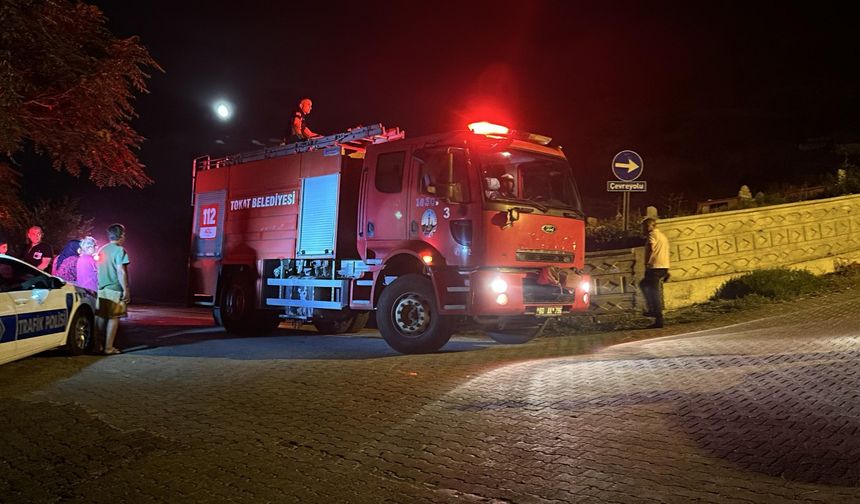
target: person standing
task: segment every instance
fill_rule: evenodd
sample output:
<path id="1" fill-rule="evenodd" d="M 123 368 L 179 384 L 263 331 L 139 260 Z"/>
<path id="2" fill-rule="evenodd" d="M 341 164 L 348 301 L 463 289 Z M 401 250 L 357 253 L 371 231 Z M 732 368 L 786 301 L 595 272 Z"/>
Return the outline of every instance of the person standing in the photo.
<path id="1" fill-rule="evenodd" d="M 95 258 L 96 250 L 96 240 L 90 236 L 86 236 L 81 242 L 80 246 L 81 254 L 76 263 L 76 285 L 94 291 L 98 291 L 98 269 Z"/>
<path id="2" fill-rule="evenodd" d="M 28 229 L 27 235 L 28 241 L 28 248 L 24 258 L 24 261 L 43 271 L 47 271 L 53 257 L 53 252 L 50 245 L 42 242 L 43 234 L 43 229 L 39 226 L 33 226 Z"/>
<path id="3" fill-rule="evenodd" d="M 503 173 L 499 179 L 500 184 L 499 197 L 504 198 L 513 198 L 515 195 L 515 179 L 513 175 L 508 173 Z"/>
<path id="4" fill-rule="evenodd" d="M 291 135 L 286 143 L 291 143 L 308 140 L 308 139 L 321 136 L 313 131 L 307 126 L 307 117 L 310 113 L 312 109 L 312 101 L 308 98 L 303 98 L 298 105 L 298 110 L 295 111 L 291 122 Z"/>
<path id="5" fill-rule="evenodd" d="M 645 259 L 645 274 L 643 279 L 639 284 L 645 298 L 647 310 L 646 315 L 656 319 L 648 328 L 662 328 L 664 323 L 663 312 L 663 282 L 668 280 L 670 263 L 669 244 L 667 237 L 657 227 L 656 219 L 647 218 L 642 221 L 643 232 L 646 236 Z"/>
<path id="6" fill-rule="evenodd" d="M 109 355 L 122 353 L 113 345 L 119 325 L 119 319 L 127 316 L 127 305 L 130 301 L 129 278 L 127 267 L 130 262 L 127 252 L 123 247 L 126 235 L 125 227 L 121 224 L 115 223 L 108 227 L 107 232 L 110 242 L 101 248 L 98 253 L 98 321 L 99 327 L 105 335 L 104 354 Z"/>
<path id="7" fill-rule="evenodd" d="M 77 262 L 79 257 L 81 240 L 74 239 L 69 241 L 61 252 L 54 261 L 52 269 L 52 275 L 59 277 L 68 282 L 75 283 L 77 278 Z"/>

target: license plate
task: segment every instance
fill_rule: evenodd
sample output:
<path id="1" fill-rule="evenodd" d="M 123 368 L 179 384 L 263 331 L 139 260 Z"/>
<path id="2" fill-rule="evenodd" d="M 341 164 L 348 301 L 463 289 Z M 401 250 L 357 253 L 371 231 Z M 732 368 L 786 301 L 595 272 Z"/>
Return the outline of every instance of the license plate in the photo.
<path id="1" fill-rule="evenodd" d="M 536 308 L 535 315 L 540 316 L 551 316 L 562 315 L 563 311 L 561 306 L 538 306 Z"/>

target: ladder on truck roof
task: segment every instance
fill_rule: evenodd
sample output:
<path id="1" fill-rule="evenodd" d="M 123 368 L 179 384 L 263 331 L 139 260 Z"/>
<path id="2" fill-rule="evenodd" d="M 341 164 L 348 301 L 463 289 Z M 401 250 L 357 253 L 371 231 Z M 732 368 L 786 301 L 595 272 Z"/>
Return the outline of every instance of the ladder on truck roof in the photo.
<path id="1" fill-rule="evenodd" d="M 194 171 L 211 169 L 240 164 L 253 161 L 282 157 L 298 153 L 334 148 L 338 149 L 343 148 L 357 152 L 364 152 L 368 145 L 383 143 L 404 138 L 406 133 L 398 127 L 386 128 L 380 124 L 355 127 L 341 133 L 313 138 L 303 141 L 271 147 L 256 151 L 246 152 L 215 159 L 205 156 L 198 158 L 194 160 Z"/>

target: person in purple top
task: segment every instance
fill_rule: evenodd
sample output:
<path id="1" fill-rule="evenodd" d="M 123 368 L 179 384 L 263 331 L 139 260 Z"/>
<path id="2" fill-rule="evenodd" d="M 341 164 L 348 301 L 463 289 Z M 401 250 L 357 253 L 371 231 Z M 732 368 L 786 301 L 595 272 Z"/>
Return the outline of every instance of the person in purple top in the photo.
<path id="1" fill-rule="evenodd" d="M 98 270 L 95 257 L 97 244 L 95 238 L 88 236 L 82 240 L 80 245 L 81 253 L 76 266 L 76 276 L 77 278 L 76 285 L 89 289 L 93 291 L 98 291 Z"/>
<path id="2" fill-rule="evenodd" d="M 80 240 L 73 239 L 69 241 L 53 263 L 51 275 L 57 276 L 69 282 L 76 283 L 77 273 L 76 267 L 80 251 Z"/>

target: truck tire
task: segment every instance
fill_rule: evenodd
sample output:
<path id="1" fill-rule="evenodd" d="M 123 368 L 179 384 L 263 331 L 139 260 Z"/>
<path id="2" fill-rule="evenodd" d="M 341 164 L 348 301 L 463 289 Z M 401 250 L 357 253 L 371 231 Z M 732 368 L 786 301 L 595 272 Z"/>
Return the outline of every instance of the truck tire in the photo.
<path id="1" fill-rule="evenodd" d="M 213 312 L 213 316 L 229 333 L 245 335 L 270 332 L 279 326 L 280 320 L 277 313 L 264 310 L 256 310 L 255 305 L 255 296 L 251 279 L 247 275 L 239 274 L 232 274 L 227 277 L 221 294 L 219 306 Z"/>
<path id="2" fill-rule="evenodd" d="M 487 330 L 487 335 L 496 342 L 503 344 L 523 344 L 528 342 L 540 335 L 547 321 L 542 321 L 534 320 L 534 322 L 515 326 L 503 329 L 491 330 Z"/>
<path id="3" fill-rule="evenodd" d="M 341 311 L 327 310 L 317 310 L 312 323 L 316 327 L 319 332 L 329 334 L 340 334 L 360 331 L 366 325 L 370 312 L 366 311 L 357 311 L 346 309 Z"/>
<path id="4" fill-rule="evenodd" d="M 253 290 L 246 275 L 232 274 L 227 277 L 222 290 L 219 305 L 219 313 L 222 325 L 229 333 L 245 334 L 253 330 Z"/>
<path id="5" fill-rule="evenodd" d="M 89 348 L 93 341 L 93 335 L 94 323 L 92 315 L 86 313 L 83 309 L 79 309 L 75 314 L 69 326 L 65 348 L 68 353 L 72 355 L 80 355 Z"/>
<path id="6" fill-rule="evenodd" d="M 376 318 L 378 327 L 382 336 L 393 349 L 404 354 L 412 354 L 434 352 L 446 344 L 451 336 L 452 332 L 447 319 L 439 314 L 436 298 L 431 280 L 423 275 L 409 274 L 400 277 L 384 289 L 380 297 Z"/>

